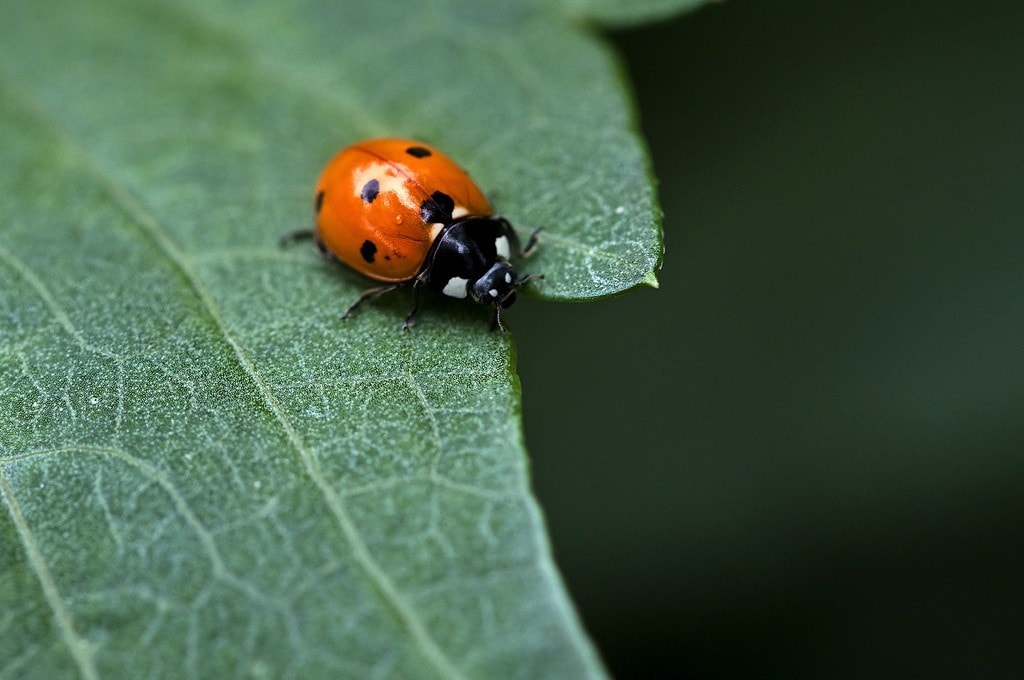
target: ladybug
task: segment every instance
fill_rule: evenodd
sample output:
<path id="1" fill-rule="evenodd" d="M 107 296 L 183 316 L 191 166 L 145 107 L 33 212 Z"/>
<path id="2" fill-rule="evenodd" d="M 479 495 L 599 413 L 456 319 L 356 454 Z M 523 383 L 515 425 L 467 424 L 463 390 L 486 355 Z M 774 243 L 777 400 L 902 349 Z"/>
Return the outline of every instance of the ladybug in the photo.
<path id="1" fill-rule="evenodd" d="M 315 230 L 298 231 L 283 237 L 282 243 L 311 237 L 322 254 L 384 284 L 364 291 L 342 316 L 347 320 L 361 304 L 411 283 L 414 305 L 402 328 L 408 329 L 415 321 L 418 291 L 425 286 L 452 298 L 466 298 L 492 308 L 492 328 L 504 330 L 499 311 L 514 304 L 517 290 L 540 275 L 519 276 L 508 260 L 530 254 L 536 244 L 539 228 L 531 236 L 523 249 L 514 229 L 504 217 L 495 216 L 483 192 L 457 163 L 435 148 L 418 141 L 394 138 L 383 138 L 360 141 L 340 151 L 324 168 L 314 188 Z"/>

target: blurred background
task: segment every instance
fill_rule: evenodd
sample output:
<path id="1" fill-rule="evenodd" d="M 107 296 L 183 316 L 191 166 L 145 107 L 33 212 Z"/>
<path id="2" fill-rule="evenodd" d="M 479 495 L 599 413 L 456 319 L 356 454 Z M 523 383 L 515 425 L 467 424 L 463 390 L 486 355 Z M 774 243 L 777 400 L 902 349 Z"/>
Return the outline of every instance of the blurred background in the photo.
<path id="1" fill-rule="evenodd" d="M 1024 668 L 1024 3 L 731 0 L 666 23 L 612 34 L 637 91 L 639 111 L 661 185 L 667 248 L 660 290 L 642 289 L 612 300 L 579 305 L 523 301 L 513 314 L 534 483 L 549 521 L 556 557 L 585 622 L 611 671 L 620 678 L 683 675 L 706 677 L 1021 677 Z"/>

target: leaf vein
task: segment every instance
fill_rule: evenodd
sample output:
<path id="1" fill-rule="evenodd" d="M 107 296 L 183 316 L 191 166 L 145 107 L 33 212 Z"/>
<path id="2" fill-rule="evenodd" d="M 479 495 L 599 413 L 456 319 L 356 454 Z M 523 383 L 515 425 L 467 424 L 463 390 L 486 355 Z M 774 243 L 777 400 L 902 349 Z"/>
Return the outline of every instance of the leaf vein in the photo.
<path id="1" fill-rule="evenodd" d="M 206 528 L 192 510 L 185 498 L 163 471 L 120 448 L 89 445 L 68 444 L 64 446 L 32 450 L 1 460 L 6 464 L 35 457 L 42 457 L 79 452 L 91 453 L 117 459 L 139 471 L 142 475 L 162 488 L 174 504 L 175 509 L 199 540 L 210 561 L 214 576 L 218 580 L 222 581 L 242 592 L 255 601 L 267 606 L 274 604 L 271 599 L 230 571 L 224 561 L 211 533 Z M 97 485 L 96 493 L 100 494 L 102 508 L 110 521 L 109 509 Z M 114 535 L 120 545 L 121 540 Z"/>
<path id="2" fill-rule="evenodd" d="M 540 237 L 540 240 L 544 242 L 552 242 L 567 249 L 578 251 L 596 258 L 603 259 L 619 263 L 623 265 L 632 265 L 633 263 L 627 259 L 610 251 L 605 250 L 561 236 L 552 232 L 545 231 Z"/>
<path id="3" fill-rule="evenodd" d="M 30 564 L 40 584 L 57 626 L 69 649 L 78 669 L 85 680 L 98 680 L 99 676 L 93 658 L 93 653 L 85 639 L 77 632 L 72 618 L 57 587 L 56 581 L 45 560 L 18 502 L 10 481 L 2 466 L 0 466 L 0 494 L 3 498 L 9 514 L 16 528 Z"/>
<path id="4" fill-rule="evenodd" d="M 117 360 L 122 360 L 121 356 L 116 353 L 89 343 L 82 334 L 75 326 L 67 314 L 58 303 L 46 285 L 27 264 L 4 247 L 0 245 L 0 260 L 31 287 L 47 308 L 61 327 L 83 348 L 94 353 Z"/>
<path id="5" fill-rule="evenodd" d="M 429 472 L 425 474 L 403 475 L 370 481 L 357 486 L 345 489 L 341 495 L 345 498 L 378 491 L 383 491 L 411 483 L 420 482 L 425 482 L 454 491 L 488 500 L 514 500 L 517 495 L 509 492 L 487 489 L 456 481 L 434 472 Z"/>

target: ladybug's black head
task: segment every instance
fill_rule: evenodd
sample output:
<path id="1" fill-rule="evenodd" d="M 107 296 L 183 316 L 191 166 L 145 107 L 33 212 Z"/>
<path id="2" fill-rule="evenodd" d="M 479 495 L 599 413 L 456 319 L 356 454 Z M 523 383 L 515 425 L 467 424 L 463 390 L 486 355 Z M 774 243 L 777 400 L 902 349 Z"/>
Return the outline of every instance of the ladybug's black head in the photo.
<path id="1" fill-rule="evenodd" d="M 507 261 L 498 260 L 482 275 L 472 283 L 469 289 L 470 296 L 475 302 L 486 305 L 509 307 L 516 301 L 516 289 L 522 284 L 511 265 Z"/>

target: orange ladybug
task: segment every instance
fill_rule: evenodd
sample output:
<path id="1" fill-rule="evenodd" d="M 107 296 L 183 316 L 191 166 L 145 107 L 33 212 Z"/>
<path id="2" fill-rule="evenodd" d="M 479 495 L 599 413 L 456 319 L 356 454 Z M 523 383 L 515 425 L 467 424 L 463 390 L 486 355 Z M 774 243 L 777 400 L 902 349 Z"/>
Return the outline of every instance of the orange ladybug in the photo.
<path id="1" fill-rule="evenodd" d="M 509 261 L 511 255 L 526 256 L 536 245 L 538 228 L 523 249 L 509 221 L 494 215 L 486 197 L 463 169 L 439 150 L 416 140 L 391 138 L 364 140 L 342 150 L 326 165 L 314 189 L 315 229 L 285 235 L 283 243 L 311 236 L 322 253 L 371 278 L 387 284 L 365 290 L 342 318 L 349 318 L 362 303 L 411 283 L 415 303 L 403 327 L 408 328 L 415 322 L 418 290 L 425 286 L 450 297 L 470 299 L 493 309 L 492 326 L 503 329 L 499 311 L 514 303 L 517 289 L 538 276 L 518 276 Z"/>

